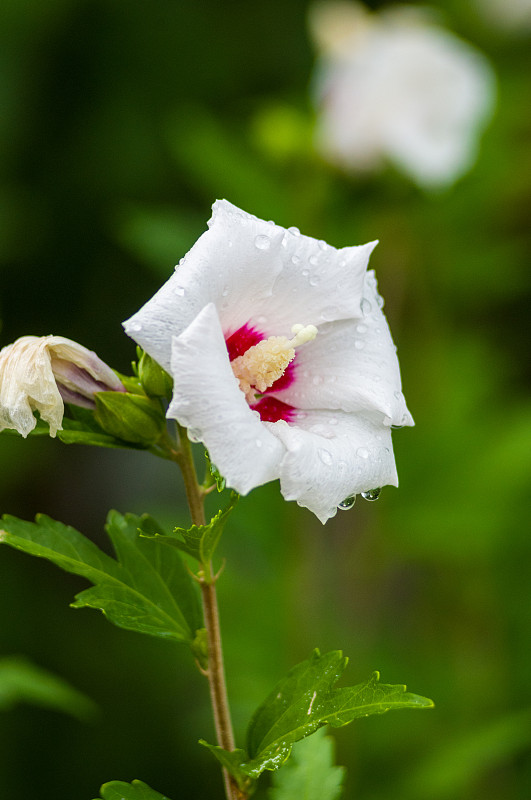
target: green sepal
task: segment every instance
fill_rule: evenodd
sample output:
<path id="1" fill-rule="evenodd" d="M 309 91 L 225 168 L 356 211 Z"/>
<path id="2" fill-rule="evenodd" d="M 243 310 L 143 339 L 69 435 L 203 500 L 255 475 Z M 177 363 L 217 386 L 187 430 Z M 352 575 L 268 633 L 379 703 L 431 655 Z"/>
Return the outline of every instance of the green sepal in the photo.
<path id="1" fill-rule="evenodd" d="M 137 780 L 133 780 L 132 783 L 128 783 L 120 781 L 112 781 L 105 784 L 100 788 L 100 793 L 101 797 L 96 800 L 134 800 L 169 800 L 169 798 L 152 789 L 142 781 Z"/>
<path id="2" fill-rule="evenodd" d="M 0 710 L 7 710 L 21 702 L 48 708 L 68 714 L 82 720 L 93 718 L 97 712 L 97 706 L 85 695 L 54 674 L 35 665 L 24 657 L 16 655 L 0 658 Z"/>
<path id="3" fill-rule="evenodd" d="M 268 793 L 269 800 L 293 800 L 293 798 L 304 798 L 304 800 L 338 800 L 341 793 L 346 771 L 344 767 L 336 766 L 334 762 L 334 755 L 335 743 L 332 737 L 326 735 L 326 728 L 322 727 L 311 735 L 296 743 L 293 748 L 292 756 L 282 768 L 274 772 L 272 778 L 272 787 Z"/>
<path id="4" fill-rule="evenodd" d="M 56 438 L 64 444 L 81 444 L 112 448 L 139 449 L 141 445 L 123 441 L 105 432 L 95 421 L 93 411 L 73 406 L 69 406 L 76 419 L 64 417 L 62 423 L 63 428 L 57 431 Z M 50 437 L 49 424 L 37 417 L 35 428 L 27 435 L 33 437 Z M 4 429 L 0 435 L 4 434 L 22 438 L 18 431 L 11 429 Z M 84 412 L 86 416 L 82 418 L 78 416 L 79 412 Z"/>
<path id="5" fill-rule="evenodd" d="M 215 551 L 227 520 L 240 496 L 235 492 L 231 492 L 230 500 L 226 508 L 221 510 L 212 518 L 208 524 L 199 526 L 193 525 L 187 529 L 177 527 L 170 535 L 154 534 L 157 540 L 177 548 L 191 556 L 204 565 L 209 564 Z"/>
<path id="6" fill-rule="evenodd" d="M 147 353 L 139 348 L 137 348 L 137 352 L 139 360 L 137 366 L 138 376 L 141 385 L 146 394 L 150 397 L 163 397 L 170 401 L 173 390 L 173 380 L 169 374 Z"/>
<path id="7" fill-rule="evenodd" d="M 254 792 L 255 786 L 255 780 L 248 775 L 242 768 L 245 764 L 248 758 L 246 752 L 241 749 L 236 749 L 232 751 L 225 750 L 219 746 L 210 744 L 204 740 L 199 740 L 199 744 L 205 746 L 228 772 L 233 776 L 237 783 L 240 790 L 249 796 Z"/>
<path id="8" fill-rule="evenodd" d="M 132 514 L 123 515 L 111 510 L 106 528 L 117 556 L 117 560 L 104 553 L 90 540 L 74 529 L 43 515 L 38 515 L 34 524 L 8 516 L 3 517 L 0 526 L 0 541 L 29 554 L 45 558 L 67 571 L 84 577 L 95 585 L 76 595 L 73 608 L 88 607 L 99 609 L 113 623 L 119 627 L 192 645 L 196 637 L 196 630 L 203 625 L 196 585 L 177 551 L 171 551 L 156 541 L 141 535 L 142 531 L 161 530 L 150 517 L 138 517 Z"/>
<path id="9" fill-rule="evenodd" d="M 97 422 L 105 432 L 119 439 L 147 447 L 156 443 L 167 428 L 163 409 L 160 401 L 138 394 L 115 392 L 99 392 L 94 395 L 96 406 L 94 415 Z"/>

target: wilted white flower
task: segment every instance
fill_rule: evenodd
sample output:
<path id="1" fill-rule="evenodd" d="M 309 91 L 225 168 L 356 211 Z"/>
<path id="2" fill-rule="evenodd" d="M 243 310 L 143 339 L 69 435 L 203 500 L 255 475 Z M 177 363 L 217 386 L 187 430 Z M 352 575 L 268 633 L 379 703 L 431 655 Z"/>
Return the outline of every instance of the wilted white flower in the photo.
<path id="1" fill-rule="evenodd" d="M 438 187 L 450 184 L 470 168 L 476 158 L 479 135 L 492 113 L 495 97 L 495 84 L 493 72 L 486 58 L 471 46 L 436 24 L 426 11 L 404 7 L 395 7 L 379 14 L 371 13 L 358 3 L 338 2 L 315 5 L 310 16 L 311 30 L 321 54 L 314 82 L 318 115 L 316 136 L 317 147 L 328 160 L 352 171 L 374 170 L 388 159 L 424 187 Z"/>
<path id="2" fill-rule="evenodd" d="M 64 411 L 64 401 L 81 407 L 94 408 L 94 393 L 100 391 L 125 391 L 124 387 L 112 369 L 93 352 L 67 338 L 52 335 L 42 337 L 24 336 L 0 350 L 0 431 L 7 428 L 16 430 L 25 437 L 34 429 L 36 422 L 33 411 L 38 411 L 41 418 L 49 424 L 51 437 L 55 437 L 57 430 L 61 430 Z"/>
<path id="3" fill-rule="evenodd" d="M 257 486 L 279 478 L 284 497 L 312 510 L 322 522 L 335 515 L 338 505 L 347 497 L 388 484 L 398 485 L 391 440 L 391 425 L 413 425 L 402 394 L 397 356 L 383 312 L 373 271 L 366 273 L 368 259 L 375 243 L 339 249 L 247 214 L 226 201 L 216 201 L 209 226 L 158 293 L 124 324 L 127 333 L 174 377 L 174 393 L 167 415 L 188 428 L 190 438 L 203 441 L 228 486 L 244 494 Z"/>

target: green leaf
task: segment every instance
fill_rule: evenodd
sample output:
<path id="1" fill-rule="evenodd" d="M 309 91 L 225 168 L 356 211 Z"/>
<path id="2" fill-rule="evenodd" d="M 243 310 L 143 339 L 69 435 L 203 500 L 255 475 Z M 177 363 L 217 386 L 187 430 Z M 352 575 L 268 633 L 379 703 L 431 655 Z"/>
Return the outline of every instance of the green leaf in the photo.
<path id="1" fill-rule="evenodd" d="M 26 659 L 20 656 L 11 656 L 0 659 L 0 710 L 7 710 L 21 702 L 42 706 L 69 714 L 80 719 L 87 719 L 94 716 L 97 710 L 96 705 L 83 694 L 72 687 L 65 681 L 45 670 L 36 666 Z"/>
<path id="2" fill-rule="evenodd" d="M 366 683 L 357 686 L 338 689 L 332 688 L 343 672 L 348 662 L 340 650 L 323 655 L 316 649 L 310 659 L 296 666 L 279 682 L 265 701 L 257 710 L 251 720 L 248 731 L 248 750 L 251 760 L 245 767 L 247 774 L 255 777 L 265 769 L 276 770 L 289 758 L 293 743 L 312 733 L 318 728 L 327 723 L 335 727 L 343 726 L 358 718 L 384 713 L 392 709 L 433 707 L 432 700 L 406 692 L 406 686 L 379 684 L 379 673 L 375 672 Z"/>
<path id="3" fill-rule="evenodd" d="M 354 687 L 336 689 L 332 688 L 343 672 L 348 662 L 341 651 L 333 651 L 322 656 L 316 649 L 311 658 L 294 667 L 276 686 L 252 717 L 247 734 L 247 753 L 243 750 L 225 751 L 218 747 L 202 742 L 239 782 L 246 776 L 255 779 L 266 769 L 274 771 L 280 768 L 290 756 L 293 744 L 309 735 L 327 723 L 335 727 L 343 726 L 358 718 L 384 713 L 392 709 L 433 707 L 433 702 L 427 698 L 406 692 L 406 686 L 379 684 L 379 672 L 374 672 L 367 682 Z"/>
<path id="4" fill-rule="evenodd" d="M 75 529 L 38 514 L 35 524 L 8 516 L 3 517 L 0 527 L 0 541 L 29 554 L 45 558 L 67 571 L 86 578 L 95 585 L 77 595 L 73 607 L 90 607 L 100 609 L 108 619 L 119 627 L 191 644 L 194 640 L 196 629 L 202 626 L 196 587 L 179 554 L 140 534 L 145 531 L 149 533 L 159 529 L 153 519 L 129 514 L 123 516 L 111 510 L 106 528 L 119 560 L 111 558 Z"/>
<path id="5" fill-rule="evenodd" d="M 207 748 L 227 771 L 235 778 L 239 788 L 245 793 L 250 795 L 254 790 L 254 781 L 243 769 L 248 758 L 247 753 L 241 749 L 236 749 L 233 751 L 228 751 L 217 745 L 212 745 L 204 740 L 199 740 L 199 743 Z"/>
<path id="6" fill-rule="evenodd" d="M 228 504 L 225 509 L 221 510 L 212 518 L 208 524 L 200 526 L 193 525 L 188 529 L 176 528 L 171 535 L 156 535 L 157 540 L 185 552 L 204 565 L 209 564 L 215 551 L 227 520 L 240 497 L 236 492 L 232 492 Z"/>
<path id="7" fill-rule="evenodd" d="M 344 767 L 334 766 L 334 750 L 335 744 L 333 738 L 326 735 L 326 729 L 322 727 L 308 737 L 294 745 L 292 757 L 282 768 L 274 773 L 272 781 L 273 785 L 268 794 L 269 800 L 292 800 L 296 798 L 307 800 L 337 800 L 340 796 L 345 775 Z"/>
<path id="8" fill-rule="evenodd" d="M 137 780 L 133 780 L 132 783 L 128 783 L 120 781 L 112 781 L 105 784 L 100 788 L 100 792 L 102 800 L 170 800 L 167 797 L 152 789 L 142 781 Z"/>

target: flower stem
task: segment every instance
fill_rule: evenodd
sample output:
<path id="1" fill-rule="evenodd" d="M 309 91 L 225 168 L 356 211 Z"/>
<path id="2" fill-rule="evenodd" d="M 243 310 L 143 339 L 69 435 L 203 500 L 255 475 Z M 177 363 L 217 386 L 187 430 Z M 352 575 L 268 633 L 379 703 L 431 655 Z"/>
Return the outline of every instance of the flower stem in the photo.
<path id="1" fill-rule="evenodd" d="M 235 747 L 234 738 L 226 685 L 216 587 L 216 576 L 213 575 L 212 563 L 202 564 L 199 576 L 208 646 L 208 667 L 205 673 L 208 679 L 217 740 L 218 745 L 231 752 Z M 174 459 L 181 467 L 192 523 L 198 526 L 205 525 L 204 498 L 207 491 L 199 484 L 193 460 L 191 444 L 184 429 L 178 426 L 180 441 L 179 451 L 174 451 Z M 235 779 L 223 768 L 225 791 L 227 800 L 246 800 L 247 796 L 239 788 Z"/>

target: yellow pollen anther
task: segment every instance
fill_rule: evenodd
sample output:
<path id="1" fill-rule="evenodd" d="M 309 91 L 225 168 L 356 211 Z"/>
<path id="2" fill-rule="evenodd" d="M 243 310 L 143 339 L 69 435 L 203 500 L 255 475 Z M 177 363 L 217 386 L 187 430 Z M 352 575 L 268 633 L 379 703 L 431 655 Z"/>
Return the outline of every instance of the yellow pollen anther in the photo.
<path id="1" fill-rule="evenodd" d="M 305 326 L 298 324 L 292 327 L 293 338 L 289 340 L 286 336 L 272 336 L 251 347 L 242 355 L 234 359 L 231 364 L 234 375 L 239 381 L 240 388 L 245 394 L 247 401 L 251 404 L 256 402 L 256 393 L 262 393 L 283 375 L 288 365 L 295 358 L 295 348 L 313 340 L 317 334 L 317 328 L 312 325 Z"/>

